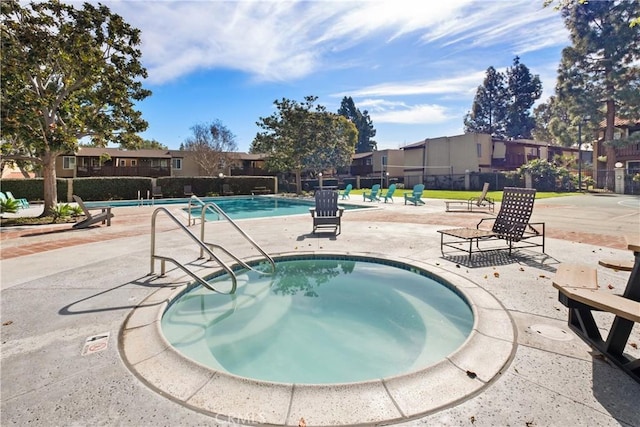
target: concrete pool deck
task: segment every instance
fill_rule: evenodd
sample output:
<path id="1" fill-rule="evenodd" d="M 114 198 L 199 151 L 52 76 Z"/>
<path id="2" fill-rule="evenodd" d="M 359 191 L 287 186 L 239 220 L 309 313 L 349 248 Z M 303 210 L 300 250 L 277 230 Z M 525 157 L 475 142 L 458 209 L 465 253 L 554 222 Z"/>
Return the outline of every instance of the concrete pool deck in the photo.
<path id="1" fill-rule="evenodd" d="M 344 216 L 341 236 L 312 235 L 309 215 L 238 221 L 244 230 L 269 253 L 321 252 L 357 252 L 412 261 L 474 283 L 479 290 L 490 295 L 508 315 L 514 337 L 501 340 L 512 348 L 489 376 L 480 375 L 486 361 L 479 359 L 469 361 L 478 371 L 477 388 L 461 396 L 455 394 L 458 383 L 452 379 L 427 377 L 441 402 L 424 412 L 388 421 L 403 425 L 609 425 L 640 426 L 640 385 L 598 356 L 567 327 L 567 309 L 559 303 L 550 281 L 559 262 L 580 262 L 596 266 L 600 258 L 631 258 L 623 236 L 640 236 L 640 199 L 634 196 L 580 196 L 537 200 L 532 220 L 547 222 L 547 249 L 544 255 L 538 250 L 526 250 L 511 259 L 502 253 L 481 255 L 468 264 L 466 256 L 442 258 L 437 230 L 452 226 L 473 226 L 484 214 L 444 213 L 444 201 L 425 198 L 426 206 L 405 205 L 397 198 L 394 204 L 376 204 L 380 209 L 349 211 Z M 124 361 L 121 331 L 135 307 L 154 305 L 149 296 L 186 282 L 181 273 L 171 269 L 165 278 L 150 277 L 149 239 L 151 208 L 114 208 L 113 226 L 71 231 L 71 225 L 2 228 L 0 235 L 1 249 L 1 425 L 196 425 L 231 424 L 242 419 L 251 424 L 263 423 L 276 402 L 266 409 L 252 403 L 252 397 L 236 387 L 189 384 L 204 374 L 191 367 L 192 372 L 165 370 L 147 363 L 162 381 L 186 392 L 185 403 L 161 390 L 154 388 Z M 353 412 L 349 407 L 340 408 L 340 399 L 322 401 L 310 393 L 303 404 L 287 409 L 283 423 L 296 426 L 303 417 L 308 426 L 354 424 Z M 176 254 L 186 262 L 194 263 L 199 251 L 174 225 L 160 216 L 158 220 L 158 252 Z M 258 253 L 222 223 L 207 224 L 207 234 L 235 253 L 255 257 Z M 601 282 L 614 292 L 623 290 L 628 274 L 598 267 Z M 202 397 L 228 402 L 234 413 L 217 415 L 191 404 Z M 357 420 L 369 424 L 368 415 L 384 407 L 375 397 L 355 390 L 353 394 L 371 406 L 371 411 Z M 627 350 L 639 355 L 640 329 L 636 324 Z M 501 333 L 504 322 L 488 322 L 483 338 Z M 406 399 L 420 400 L 422 396 L 407 387 Z M 137 341 L 144 352 L 152 345 Z"/>

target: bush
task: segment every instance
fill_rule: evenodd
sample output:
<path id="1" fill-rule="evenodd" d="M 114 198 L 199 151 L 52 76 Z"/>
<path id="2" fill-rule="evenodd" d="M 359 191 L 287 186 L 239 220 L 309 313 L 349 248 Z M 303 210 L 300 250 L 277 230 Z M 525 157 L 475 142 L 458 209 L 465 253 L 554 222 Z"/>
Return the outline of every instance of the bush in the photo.
<path id="1" fill-rule="evenodd" d="M 4 198 L 0 200 L 0 213 L 16 213 L 20 207 L 20 203 L 18 200 L 14 199 L 8 199 Z"/>
<path id="2" fill-rule="evenodd" d="M 543 159 L 535 159 L 530 161 L 526 164 L 517 169 L 517 173 L 522 177 L 528 173 L 532 178 L 532 183 L 534 188 L 540 191 L 555 191 L 559 188 L 569 190 L 570 188 L 571 178 L 567 169 L 563 167 L 559 167 L 555 164 Z"/>

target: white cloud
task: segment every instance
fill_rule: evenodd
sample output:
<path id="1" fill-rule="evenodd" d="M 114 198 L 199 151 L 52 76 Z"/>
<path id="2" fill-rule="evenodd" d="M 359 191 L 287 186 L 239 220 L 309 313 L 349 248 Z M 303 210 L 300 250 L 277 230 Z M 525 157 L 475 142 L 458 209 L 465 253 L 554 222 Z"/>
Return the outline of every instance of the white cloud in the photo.
<path id="1" fill-rule="evenodd" d="M 309 75 L 324 67 L 337 66 L 330 60 L 333 55 L 368 39 L 383 36 L 388 42 L 411 33 L 422 34 L 422 42 L 451 46 L 458 50 L 509 42 L 516 53 L 564 42 L 567 38 L 558 40 L 562 25 L 553 8 L 541 10 L 539 4 L 530 0 L 510 1 L 450 0 L 446 2 L 428 3 L 428 10 L 416 9 L 414 3 L 401 0 L 339 2 L 332 1 L 106 1 L 106 5 L 134 26 L 142 30 L 143 60 L 149 72 L 149 82 L 162 83 L 202 69 L 227 68 L 242 71 L 259 80 L 272 81 L 296 79 Z"/>
<path id="2" fill-rule="evenodd" d="M 431 80 L 416 82 L 392 82 L 379 84 L 353 90 L 346 93 L 342 93 L 331 95 L 337 97 L 349 96 L 356 97 L 393 96 L 422 95 L 441 95 L 448 94 L 461 95 L 467 97 L 469 93 L 473 93 L 484 78 L 486 71 L 474 71 L 464 75 L 448 78 Z"/>
<path id="3" fill-rule="evenodd" d="M 404 102 L 391 101 L 379 99 L 366 99 L 357 103 L 359 109 L 364 110 L 368 110 L 375 119 L 375 123 L 414 124 L 432 124 L 444 122 L 452 118 L 446 107 L 434 104 L 419 104 L 411 105 Z"/>
<path id="4" fill-rule="evenodd" d="M 385 123 L 408 124 L 431 124 L 445 122 L 451 118 L 447 113 L 446 108 L 438 105 L 431 105 L 425 104 L 423 105 L 414 105 L 402 110 L 392 110 L 384 112 L 380 112 L 376 113 L 376 122 Z"/>

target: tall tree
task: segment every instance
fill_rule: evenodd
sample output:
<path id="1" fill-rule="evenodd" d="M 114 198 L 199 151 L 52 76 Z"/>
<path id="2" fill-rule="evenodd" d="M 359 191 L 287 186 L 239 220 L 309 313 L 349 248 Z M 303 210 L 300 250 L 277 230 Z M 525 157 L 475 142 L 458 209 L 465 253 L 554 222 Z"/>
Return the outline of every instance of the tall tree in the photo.
<path id="1" fill-rule="evenodd" d="M 606 119 L 604 142 L 605 152 L 607 159 L 607 169 L 613 170 L 617 161 L 614 145 L 614 125 L 616 116 L 637 118 L 640 113 L 640 68 L 637 64 L 640 59 L 640 26 L 632 24 L 640 13 L 640 3 L 636 0 L 617 0 L 588 2 L 561 1 L 559 6 L 566 25 L 570 33 L 571 45 L 563 50 L 556 89 L 559 100 L 571 107 L 570 112 L 576 122 L 582 117 L 590 116 L 592 121 L 599 122 L 602 118 Z M 606 187 L 614 188 L 612 173 Z"/>
<path id="2" fill-rule="evenodd" d="M 335 168 L 349 165 L 354 152 L 358 133 L 355 125 L 344 117 L 326 111 L 326 107 L 315 105 L 316 96 L 306 96 L 302 103 L 284 98 L 274 101 L 277 111 L 268 117 L 261 117 L 257 124 L 263 131 L 258 132 L 250 148 L 251 153 L 267 153 L 266 166 L 271 171 L 295 171 L 297 190 L 301 192 L 301 175 L 303 171 L 320 172 L 329 168 Z"/>
<path id="3" fill-rule="evenodd" d="M 486 76 L 482 85 L 478 87 L 472 106 L 471 111 L 464 117 L 464 124 L 465 132 L 469 132 L 484 133 L 500 137 L 504 136 L 505 132 L 506 99 L 505 78 L 504 74 L 500 73 L 491 65 L 486 72 Z"/>
<path id="4" fill-rule="evenodd" d="M 520 62 L 520 58 L 516 56 L 513 61 L 512 67 L 508 68 L 506 74 L 507 78 L 506 99 L 506 114 L 505 133 L 507 137 L 518 138 L 531 138 L 531 132 L 535 125 L 535 121 L 531 114 L 531 109 L 536 100 L 540 98 L 542 91 L 542 86 L 538 75 L 532 75 L 528 67 Z"/>
<path id="5" fill-rule="evenodd" d="M 233 163 L 232 152 L 237 151 L 237 145 L 235 141 L 235 135 L 218 120 L 208 124 L 196 124 L 191 128 L 192 136 L 188 137 L 181 146 L 181 149 L 194 152 L 194 159 L 207 176 L 213 176 L 221 170 L 225 170 Z"/>
<path id="6" fill-rule="evenodd" d="M 356 153 L 368 152 L 375 151 L 377 147 L 377 142 L 371 139 L 376 136 L 376 130 L 373 126 L 372 121 L 367 110 L 362 112 L 356 107 L 352 97 L 344 97 L 341 102 L 341 105 L 338 111 L 338 114 L 347 118 L 355 125 L 358 131 L 358 142 L 356 146 Z"/>
<path id="7" fill-rule="evenodd" d="M 111 142 L 132 148 L 142 140 L 136 133 L 146 130 L 147 124 L 134 108 L 134 102 L 144 100 L 151 92 L 142 88 L 141 79 L 147 75 L 140 62 L 140 31 L 132 27 L 105 6 L 84 3 L 81 10 L 55 0 L 31 3 L 25 8 L 16 0 L 1 1 L 2 85 L 1 120 L 3 135 L 11 136 L 13 143 L 6 156 L 30 160 L 41 165 L 44 181 L 44 215 L 50 215 L 57 203 L 55 163 L 57 155 L 75 151 L 81 138 L 88 138 L 98 145 L 104 146 Z"/>
<path id="8" fill-rule="evenodd" d="M 550 142 L 567 147 L 574 145 L 577 140 L 577 127 L 572 126 L 570 113 L 565 106 L 558 102 L 556 96 L 551 96 L 547 102 L 541 104 L 534 108 L 534 118 L 536 126 L 531 132 L 535 140 L 545 142 Z M 586 128 L 584 128 L 586 136 Z"/>

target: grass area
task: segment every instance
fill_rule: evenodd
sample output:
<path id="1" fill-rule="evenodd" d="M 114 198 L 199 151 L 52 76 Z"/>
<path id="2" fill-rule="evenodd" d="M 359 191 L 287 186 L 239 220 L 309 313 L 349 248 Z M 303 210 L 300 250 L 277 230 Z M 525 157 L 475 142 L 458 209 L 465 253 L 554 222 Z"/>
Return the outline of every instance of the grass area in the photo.
<path id="1" fill-rule="evenodd" d="M 432 190 L 426 189 L 423 194 L 424 198 L 440 199 L 447 200 L 467 200 L 473 197 L 478 197 L 481 193 L 481 191 L 464 191 L 442 190 Z M 557 197 L 572 196 L 580 193 L 554 192 L 536 192 L 536 199 L 540 199 Z M 488 197 L 496 201 L 501 201 L 503 192 L 501 191 L 489 191 L 487 194 Z M 397 189 L 394 193 L 394 197 L 404 197 L 403 193 L 411 193 L 411 189 Z M 350 193 L 350 195 L 357 195 L 361 196 L 364 191 L 369 192 L 369 189 L 353 189 Z M 386 194 L 387 189 L 383 189 L 380 194 Z"/>

